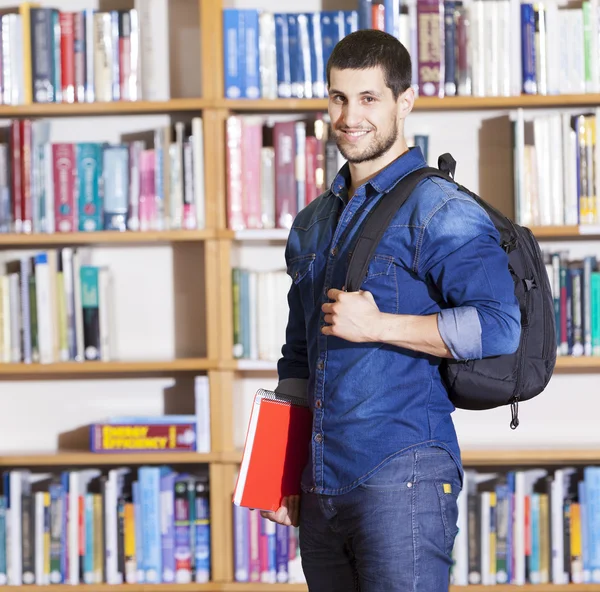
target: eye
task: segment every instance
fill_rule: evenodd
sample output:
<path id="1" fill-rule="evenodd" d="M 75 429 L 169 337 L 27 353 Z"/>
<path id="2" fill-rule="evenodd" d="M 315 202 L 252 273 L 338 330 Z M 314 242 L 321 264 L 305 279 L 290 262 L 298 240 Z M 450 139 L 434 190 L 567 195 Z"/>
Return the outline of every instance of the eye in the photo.
<path id="1" fill-rule="evenodd" d="M 341 95 L 337 94 L 332 97 L 335 102 L 342 102 L 344 101 L 344 97 Z"/>
<path id="2" fill-rule="evenodd" d="M 364 99 L 364 101 L 368 103 L 372 103 L 375 102 L 375 98 L 371 96 L 365 96 Z"/>

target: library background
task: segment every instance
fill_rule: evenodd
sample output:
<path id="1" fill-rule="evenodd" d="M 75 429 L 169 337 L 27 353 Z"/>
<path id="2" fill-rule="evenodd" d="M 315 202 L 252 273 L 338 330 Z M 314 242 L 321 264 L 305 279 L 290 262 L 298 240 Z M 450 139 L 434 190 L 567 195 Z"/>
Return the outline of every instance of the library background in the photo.
<path id="1" fill-rule="evenodd" d="M 413 81 L 419 96 L 405 129 L 411 144 L 420 145 L 431 165 L 445 151 L 457 159 L 457 179 L 521 224 L 529 226 L 541 244 L 553 290 L 558 331 L 556 372 L 544 394 L 520 406 L 520 427 L 510 430 L 510 409 L 454 413 L 466 470 L 452 572 L 452 589 L 513 589 L 516 584 L 533 591 L 600 591 L 600 404 L 597 396 L 600 361 L 600 146 L 597 142 L 600 101 L 599 0 L 529 3 L 525 0 L 289 0 L 62 0 L 20 3 L 1 0 L 0 5 L 0 193 L 0 447 L 0 585 L 6 590 L 52 589 L 283 592 L 305 591 L 296 529 L 279 527 L 231 504 L 253 393 L 277 385 L 276 364 L 284 334 L 288 285 L 283 252 L 292 217 L 327 186 L 343 161 L 329 136 L 324 66 L 336 41 L 356 28 L 379 28 L 394 34 L 408 47 L 414 62 Z"/>

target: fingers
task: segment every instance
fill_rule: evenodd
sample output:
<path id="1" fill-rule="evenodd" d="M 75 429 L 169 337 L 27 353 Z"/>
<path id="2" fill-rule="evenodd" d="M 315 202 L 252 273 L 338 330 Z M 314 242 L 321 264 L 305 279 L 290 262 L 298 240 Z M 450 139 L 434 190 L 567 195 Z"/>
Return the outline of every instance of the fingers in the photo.
<path id="1" fill-rule="evenodd" d="M 276 511 L 260 511 L 261 516 L 273 522 L 287 526 L 299 526 L 300 496 L 289 496 L 283 498 L 280 508 Z"/>

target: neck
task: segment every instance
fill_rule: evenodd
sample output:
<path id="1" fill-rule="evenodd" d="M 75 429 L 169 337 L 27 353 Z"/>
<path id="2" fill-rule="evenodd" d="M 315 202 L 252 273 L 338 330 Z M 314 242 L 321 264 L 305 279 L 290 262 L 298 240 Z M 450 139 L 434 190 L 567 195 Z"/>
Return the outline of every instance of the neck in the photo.
<path id="1" fill-rule="evenodd" d="M 374 177 L 382 170 L 399 157 L 408 151 L 408 147 L 403 135 L 385 154 L 376 159 L 354 164 L 349 162 L 349 168 L 351 180 L 351 184 L 349 190 L 349 197 L 354 195 L 356 189 Z"/>

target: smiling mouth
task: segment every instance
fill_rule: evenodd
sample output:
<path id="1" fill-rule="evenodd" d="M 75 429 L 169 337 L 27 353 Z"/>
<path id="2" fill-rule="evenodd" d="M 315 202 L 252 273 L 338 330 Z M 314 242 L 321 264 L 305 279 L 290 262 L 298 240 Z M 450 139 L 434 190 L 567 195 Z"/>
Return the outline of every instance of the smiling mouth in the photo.
<path id="1" fill-rule="evenodd" d="M 359 139 L 367 135 L 372 130 L 341 130 L 344 135 L 350 138 L 355 139 Z"/>

